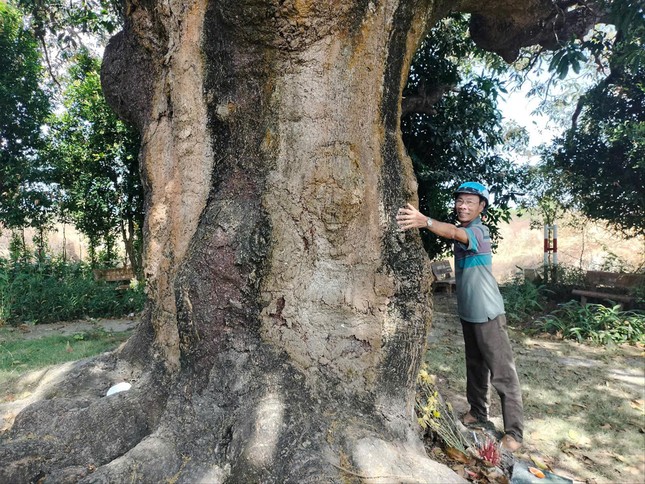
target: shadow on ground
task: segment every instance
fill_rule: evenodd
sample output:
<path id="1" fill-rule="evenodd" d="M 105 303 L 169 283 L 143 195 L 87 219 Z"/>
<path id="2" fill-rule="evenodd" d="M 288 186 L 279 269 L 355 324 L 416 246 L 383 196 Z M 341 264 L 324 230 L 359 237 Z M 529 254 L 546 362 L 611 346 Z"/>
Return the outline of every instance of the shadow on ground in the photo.
<path id="1" fill-rule="evenodd" d="M 544 337 L 528 337 L 511 327 L 508 332 L 513 344 L 518 372 L 522 387 L 525 410 L 525 446 L 518 456 L 521 459 L 542 461 L 559 474 L 570 477 L 578 481 L 622 483 L 645 483 L 645 349 L 626 345 L 607 347 L 594 346 Z M 432 327 L 428 340 L 427 360 L 430 372 L 436 374 L 438 389 L 459 415 L 468 410 L 465 394 L 465 368 L 461 328 L 456 312 L 456 297 L 441 293 L 435 295 Z M 492 394 L 491 419 L 498 429 L 502 429 L 499 399 Z"/>

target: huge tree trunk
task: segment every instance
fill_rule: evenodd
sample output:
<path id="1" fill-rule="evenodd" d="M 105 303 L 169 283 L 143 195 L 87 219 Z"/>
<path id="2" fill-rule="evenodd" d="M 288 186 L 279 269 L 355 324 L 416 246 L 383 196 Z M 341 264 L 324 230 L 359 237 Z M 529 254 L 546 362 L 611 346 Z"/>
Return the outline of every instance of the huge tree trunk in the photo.
<path id="1" fill-rule="evenodd" d="M 11 482 L 33 480 L 107 482 L 312 482 L 366 479 L 370 482 L 443 482 L 460 481 L 449 469 L 426 458 L 413 415 L 415 381 L 431 319 L 430 272 L 417 236 L 399 233 L 393 218 L 398 207 L 415 197 L 415 179 L 399 133 L 401 95 L 411 58 L 426 29 L 456 3 L 425 0 L 266 0 L 174 1 L 128 0 L 126 29 L 113 38 L 106 52 L 103 74 L 105 95 L 122 116 L 137 123 L 143 135 L 141 158 L 147 201 L 145 268 L 151 301 L 137 334 L 117 353 L 74 367 L 42 400 L 23 411 L 4 438 L 0 481 Z M 500 2 L 462 2 L 461 8 L 504 16 L 503 5 L 519 17 L 517 4 L 532 5 L 540 2 Z M 103 398 L 106 388 L 121 378 L 134 383 L 131 391 Z"/>

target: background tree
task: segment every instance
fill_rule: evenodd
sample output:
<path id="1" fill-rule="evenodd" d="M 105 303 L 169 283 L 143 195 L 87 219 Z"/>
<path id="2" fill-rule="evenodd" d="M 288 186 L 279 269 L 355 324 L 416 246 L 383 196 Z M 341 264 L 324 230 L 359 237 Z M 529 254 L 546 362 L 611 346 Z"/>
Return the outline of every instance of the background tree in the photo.
<path id="1" fill-rule="evenodd" d="M 307 482 L 361 478 L 369 479 L 457 481 L 451 472 L 426 457 L 413 416 L 415 387 L 429 324 L 430 271 L 418 236 L 400 233 L 394 220 L 397 209 L 416 195 L 414 172 L 400 135 L 401 98 L 414 52 L 429 28 L 453 8 L 472 13 L 470 29 L 476 41 L 512 60 L 521 46 L 551 41 L 564 30 L 589 28 L 598 18 L 588 4 L 567 4 L 567 10 L 546 0 L 440 3 L 412 0 L 316 2 L 169 0 L 162 2 L 125 2 L 125 30 L 113 38 L 105 54 L 102 75 L 105 96 L 122 118 L 134 122 L 142 134 L 142 169 L 146 191 L 145 262 L 150 304 L 135 336 L 117 353 L 75 369 L 55 389 L 66 398 L 44 400 L 21 411 L 10 431 L 0 437 L 0 480 L 25 481 L 41 479 L 116 482 L 139 477 L 147 481 L 206 482 Z M 114 398 L 102 396 L 110 385 L 123 377 L 133 381 L 133 389 Z"/>
<path id="2" fill-rule="evenodd" d="M 497 103 L 499 95 L 506 92 L 499 78 L 509 67 L 497 56 L 479 49 L 468 34 L 468 18 L 464 15 L 442 19 L 424 39 L 412 62 L 407 85 L 403 93 L 401 128 L 405 145 L 412 160 L 417 180 L 421 211 L 439 219 L 456 222 L 453 206 L 452 192 L 463 180 L 475 180 L 484 183 L 492 193 L 495 203 L 487 215 L 487 222 L 490 227 L 493 240 L 497 240 L 499 223 L 510 219 L 510 203 L 516 201 L 523 170 L 513 163 L 508 149 L 518 147 L 514 141 L 519 133 L 513 130 L 505 131 Z M 432 259 L 450 250 L 450 242 L 422 232 L 424 246 Z"/>
<path id="3" fill-rule="evenodd" d="M 101 90 L 99 73 L 101 61 L 91 57 L 87 51 L 81 51 L 75 58 L 65 82 L 67 87 L 63 95 L 63 105 L 65 110 L 52 121 L 49 133 L 49 158 L 54 167 L 54 177 L 61 190 L 60 209 L 69 215 L 77 228 L 88 238 L 91 263 L 97 263 L 97 249 L 102 245 L 105 249 L 105 262 L 113 264 L 117 254 L 115 244 L 119 235 L 123 239 L 128 260 L 138 274 L 141 269 L 141 244 L 143 221 L 143 195 L 139 172 L 138 155 L 140 139 L 136 130 L 120 121 L 105 101 Z"/>
<path id="4" fill-rule="evenodd" d="M 38 253 L 42 254 L 44 240 L 43 233 L 52 221 L 50 193 L 45 184 L 49 178 L 39 158 L 39 150 L 42 146 L 41 126 L 49 112 L 48 97 L 41 85 L 43 74 L 37 42 L 31 32 L 25 28 L 21 14 L 9 5 L 0 2 L 0 51 L 4 52 L 0 58 L 0 222 L 6 227 L 19 231 L 26 227 L 35 227 L 40 235 L 37 239 Z"/>
<path id="5" fill-rule="evenodd" d="M 588 35 L 562 39 L 562 48 L 552 55 L 547 63 L 552 76 L 536 86 L 533 91 L 544 99 L 540 111 L 548 114 L 558 122 L 566 124 L 563 134 L 543 150 L 541 165 L 536 172 L 540 174 L 533 185 L 541 188 L 531 194 L 538 205 L 577 211 L 582 218 L 605 222 L 625 236 L 643 236 L 645 232 L 645 108 L 645 88 L 642 83 L 645 61 L 645 12 L 642 3 L 628 0 L 607 3 L 607 17 L 615 27 L 599 26 Z M 564 91 L 555 88 L 563 84 L 571 72 L 585 77 L 579 85 L 586 85 L 586 92 L 572 93 L 568 85 Z M 534 53 L 525 58 L 531 63 L 538 63 Z M 558 193 L 557 198 L 551 197 L 548 193 Z M 548 220 L 553 217 L 545 212 Z"/>
<path id="6" fill-rule="evenodd" d="M 645 67 L 625 68 L 609 76 L 606 80 L 588 92 L 581 100 L 581 113 L 574 126 L 565 136 L 555 141 L 553 156 L 549 156 L 544 160 L 548 170 L 561 172 L 563 176 L 558 182 L 566 184 L 575 201 L 575 206 L 591 219 L 605 221 L 627 236 L 645 236 L 645 86 L 642 80 L 645 75 Z"/>

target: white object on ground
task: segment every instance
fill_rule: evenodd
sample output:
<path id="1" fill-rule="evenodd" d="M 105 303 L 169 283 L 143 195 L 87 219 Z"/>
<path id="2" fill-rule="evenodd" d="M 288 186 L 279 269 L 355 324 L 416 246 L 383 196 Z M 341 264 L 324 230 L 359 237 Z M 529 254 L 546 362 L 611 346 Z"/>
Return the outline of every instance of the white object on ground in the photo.
<path id="1" fill-rule="evenodd" d="M 120 392 L 129 390 L 131 388 L 131 384 L 127 382 L 121 382 L 117 384 L 116 384 L 109 388 L 105 396 L 109 396 Z"/>

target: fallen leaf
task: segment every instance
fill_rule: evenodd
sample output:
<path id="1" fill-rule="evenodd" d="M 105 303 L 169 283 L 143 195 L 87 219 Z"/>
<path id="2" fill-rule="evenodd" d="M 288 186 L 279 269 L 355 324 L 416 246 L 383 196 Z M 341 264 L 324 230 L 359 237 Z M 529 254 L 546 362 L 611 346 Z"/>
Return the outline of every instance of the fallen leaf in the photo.
<path id="1" fill-rule="evenodd" d="M 540 479 L 541 479 L 545 478 L 545 474 L 539 469 L 533 467 L 529 467 L 528 469 L 531 474 Z"/>
<path id="2" fill-rule="evenodd" d="M 632 408 L 636 409 L 637 410 L 644 410 L 645 406 L 645 400 L 641 400 L 631 400 L 630 404 Z"/>
<path id="3" fill-rule="evenodd" d="M 529 454 L 530 458 L 535 465 L 539 468 L 543 470 L 551 470 L 550 466 L 547 464 L 540 458 L 536 456 Z"/>
<path id="4" fill-rule="evenodd" d="M 457 449 L 452 447 L 446 447 L 445 451 L 448 456 L 452 459 L 462 463 L 467 464 L 472 463 L 473 459 Z"/>
<path id="5" fill-rule="evenodd" d="M 562 452 L 573 457 L 576 457 L 575 450 L 579 450 L 580 448 L 579 446 L 571 442 L 567 441 L 562 441 L 564 442 L 561 442 L 558 448 Z"/>

